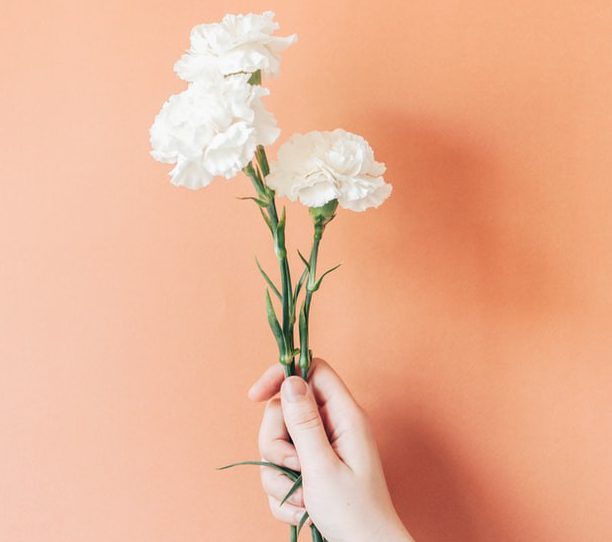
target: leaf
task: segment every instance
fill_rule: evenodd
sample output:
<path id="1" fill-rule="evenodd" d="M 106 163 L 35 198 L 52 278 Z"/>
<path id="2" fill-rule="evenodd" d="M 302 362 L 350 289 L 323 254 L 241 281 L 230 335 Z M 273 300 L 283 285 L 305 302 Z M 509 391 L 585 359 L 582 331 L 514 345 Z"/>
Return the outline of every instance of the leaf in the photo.
<path id="1" fill-rule="evenodd" d="M 310 264 L 309 262 L 299 250 L 297 251 L 300 258 L 305 265 L 308 271 L 310 271 Z"/>
<path id="2" fill-rule="evenodd" d="M 343 264 L 339 264 L 335 266 L 324 272 L 316 282 L 312 290 L 313 291 L 314 291 L 318 290 L 324 277 L 340 267 Z"/>
<path id="3" fill-rule="evenodd" d="M 281 355 L 285 354 L 287 349 L 285 343 L 283 334 L 270 297 L 269 291 L 266 287 L 266 309 L 268 321 L 273 333 L 277 343 Z"/>
<path id="4" fill-rule="evenodd" d="M 301 473 L 300 475 L 294 482 L 294 483 L 287 494 L 285 496 L 282 501 L 281 501 L 279 506 L 282 506 L 302 485 L 302 478 Z"/>
<path id="5" fill-rule="evenodd" d="M 297 526 L 297 534 L 299 537 L 299 534 L 302 528 L 308 519 L 309 515 L 308 512 L 305 512 L 300 519 Z"/>
<path id="6" fill-rule="evenodd" d="M 274 237 L 274 229 L 269 217 L 268 216 L 261 207 L 258 207 L 261 214 L 264 220 L 271 232 Z"/>
<path id="7" fill-rule="evenodd" d="M 255 258 L 257 267 L 264 278 L 266 282 L 270 287 L 275 295 L 276 295 L 278 299 L 282 300 L 282 296 L 270 278 L 263 269 L 260 264 L 257 258 Z"/>
<path id="8" fill-rule="evenodd" d="M 298 297 L 302 287 L 309 273 L 308 267 L 306 267 L 296 285 L 293 298 L 293 305 L 296 306 Z"/>
<path id="9" fill-rule="evenodd" d="M 263 461 L 245 461 L 227 465 L 222 467 L 218 467 L 217 470 L 224 470 L 232 468 L 238 466 L 251 465 L 267 467 L 272 468 L 281 472 L 284 474 L 294 482 L 297 478 L 301 476 L 299 472 L 293 470 L 274 463 Z"/>
<path id="10" fill-rule="evenodd" d="M 260 208 L 264 208 L 268 206 L 267 202 L 261 199 L 254 197 L 238 197 L 235 199 L 244 200 L 251 200 L 255 202 Z"/>

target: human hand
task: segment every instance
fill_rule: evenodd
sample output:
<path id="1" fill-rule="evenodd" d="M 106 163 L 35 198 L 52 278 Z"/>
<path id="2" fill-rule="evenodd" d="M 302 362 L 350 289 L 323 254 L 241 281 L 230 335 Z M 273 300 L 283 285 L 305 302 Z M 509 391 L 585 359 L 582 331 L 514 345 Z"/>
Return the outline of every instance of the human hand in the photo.
<path id="1" fill-rule="evenodd" d="M 389 494 L 376 444 L 367 418 L 341 379 L 325 361 L 317 359 L 313 361 L 309 383 L 296 376 L 285 379 L 282 367 L 278 364 L 268 369 L 249 390 L 249 397 L 255 401 L 268 401 L 260 428 L 259 441 L 260 452 L 264 460 L 302 472 L 303 486 L 280 507 L 280 503 L 293 484 L 285 475 L 273 469 L 261 467 L 261 481 L 268 498 L 272 514 L 281 521 L 296 525 L 306 509 L 315 525 L 329 542 L 359 542 L 363 541 L 408 542 L 413 541 L 396 513 Z M 280 398 L 274 397 L 280 389 Z"/>

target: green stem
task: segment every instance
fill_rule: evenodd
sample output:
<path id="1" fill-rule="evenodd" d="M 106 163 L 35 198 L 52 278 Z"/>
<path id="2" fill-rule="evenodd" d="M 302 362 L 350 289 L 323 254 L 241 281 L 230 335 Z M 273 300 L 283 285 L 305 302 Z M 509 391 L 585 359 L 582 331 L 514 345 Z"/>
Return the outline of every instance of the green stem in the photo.
<path id="1" fill-rule="evenodd" d="M 286 347 L 285 352 L 279 351 L 279 360 L 284 367 L 286 376 L 295 375 L 294 348 L 294 333 L 295 311 L 293 304 L 293 294 L 291 277 L 287 254 L 285 239 L 285 215 L 279 220 L 274 191 L 265 185 L 265 177 L 269 172 L 268 160 L 263 146 L 258 146 L 256 154 L 260 172 L 250 162 L 244 171 L 251 180 L 260 199 L 269 202 L 265 209 L 275 244 L 275 252 L 279 262 L 282 290 L 282 331 Z"/>
<path id="2" fill-rule="evenodd" d="M 289 266 L 286 255 L 286 248 L 284 232 L 284 223 L 282 226 L 282 234 L 281 239 L 278 239 L 278 231 L 279 221 L 274 196 L 272 196 L 271 204 L 266 208 L 273 232 L 277 232 L 275 242 L 281 246 L 276 247 L 277 256 L 279 259 L 282 287 L 283 332 L 290 357 L 290 361 L 286 359 L 281 359 L 286 379 L 295 374 L 295 364 L 293 359 L 294 341 L 293 323 L 295 319 L 295 310 L 293 306 L 293 293 Z M 263 179 L 269 173 L 269 168 L 266 154 L 263 146 L 259 146 L 257 150 L 257 157 Z M 290 526 L 290 542 L 298 542 L 298 534 L 296 526 Z M 264 180 L 260 179 L 261 184 L 265 187 Z M 282 357 L 282 352 L 278 352 Z M 258 189 L 258 185 L 254 186 Z"/>
<path id="3" fill-rule="evenodd" d="M 287 256 L 285 237 L 285 227 L 284 218 L 279 222 L 275 201 L 274 198 L 267 208 L 269 218 L 276 234 L 275 239 L 276 246 L 275 249 L 279 263 L 282 287 L 282 327 L 287 347 L 286 359 L 282 360 L 283 365 L 291 368 L 293 374 L 294 358 L 293 352 L 294 348 L 294 320 L 292 296 L 293 294 L 291 276 Z"/>
<path id="4" fill-rule="evenodd" d="M 324 540 L 321 534 L 318 530 L 314 524 L 311 525 L 311 529 L 312 541 L 315 542 L 324 542 Z"/>
<path id="5" fill-rule="evenodd" d="M 251 181 L 259 197 L 265 195 L 265 188 L 260 178 L 258 173 L 251 162 L 242 170 L 248 177 Z"/>
<path id="6" fill-rule="evenodd" d="M 260 144 L 255 152 L 261 175 L 255 169 L 250 162 L 245 171 L 252 181 L 259 196 L 264 196 L 264 202 L 269 198 L 270 204 L 266 207 L 270 228 L 275 238 L 275 251 L 279 260 L 282 287 L 283 333 L 287 352 L 284 357 L 280 347 L 279 354 L 286 378 L 295 374 L 294 351 L 294 333 L 293 329 L 295 318 L 295 309 L 293 305 L 293 294 L 289 264 L 288 264 L 284 231 L 284 219 L 279 232 L 279 221 L 275 201 L 274 191 L 270 190 L 265 183 L 265 178 L 269 172 L 269 166 L 264 147 Z M 261 84 L 261 71 L 259 70 L 250 77 L 249 83 L 256 85 Z M 297 526 L 290 526 L 290 542 L 298 542 Z"/>
<path id="7" fill-rule="evenodd" d="M 309 259 L 309 271 L 305 296 L 300 315 L 300 324 L 299 328 L 300 334 L 300 354 L 299 363 L 303 378 L 307 379 L 308 373 L 310 367 L 311 357 L 309 345 L 309 317 L 312 298 L 316 285 L 316 271 L 319 248 L 324 229 L 323 225 L 315 223 L 314 230 L 313 243 Z"/>

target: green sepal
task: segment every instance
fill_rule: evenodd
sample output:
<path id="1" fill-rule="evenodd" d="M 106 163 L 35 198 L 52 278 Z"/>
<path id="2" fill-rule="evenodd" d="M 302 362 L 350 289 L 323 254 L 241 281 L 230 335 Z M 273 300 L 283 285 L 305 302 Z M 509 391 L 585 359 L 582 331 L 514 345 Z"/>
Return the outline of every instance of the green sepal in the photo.
<path id="1" fill-rule="evenodd" d="M 335 216 L 336 211 L 338 206 L 338 199 L 334 199 L 319 207 L 310 207 L 309 212 L 315 224 L 321 227 L 323 227 L 329 223 Z"/>
<path id="2" fill-rule="evenodd" d="M 262 173 L 265 178 L 268 175 L 270 171 L 266 153 L 265 149 L 262 145 L 258 145 L 256 151 L 256 156 Z"/>
<path id="3" fill-rule="evenodd" d="M 261 85 L 262 79 L 262 77 L 261 70 L 255 70 L 257 71 L 253 72 L 248 80 L 248 83 L 255 86 L 257 85 Z"/>
<path id="4" fill-rule="evenodd" d="M 294 482 L 292 486 L 289 491 L 281 501 L 279 506 L 282 506 L 302 485 L 302 476 L 300 475 Z"/>
<path id="5" fill-rule="evenodd" d="M 277 343 L 279 350 L 281 354 L 281 359 L 284 359 L 286 351 L 287 350 L 283 334 L 277 317 L 269 294 L 269 291 L 266 287 L 266 308 L 267 316 L 269 324 Z"/>
<path id="6" fill-rule="evenodd" d="M 282 296 L 281 294 L 270 278 L 261 266 L 257 258 L 255 258 L 256 264 L 259 270 L 263 277 L 266 282 L 278 299 L 282 300 Z"/>
<path id="7" fill-rule="evenodd" d="M 265 194 L 265 188 L 260 178 L 258 173 L 252 163 L 253 162 L 249 162 L 243 169 L 243 171 L 252 181 L 257 191 L 258 195 L 262 195 Z"/>

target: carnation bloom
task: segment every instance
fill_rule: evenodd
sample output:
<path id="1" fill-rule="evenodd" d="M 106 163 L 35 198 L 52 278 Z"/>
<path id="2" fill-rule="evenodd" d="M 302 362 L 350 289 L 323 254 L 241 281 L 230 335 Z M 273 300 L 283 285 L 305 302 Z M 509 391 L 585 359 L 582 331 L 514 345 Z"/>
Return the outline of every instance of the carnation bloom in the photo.
<path id="1" fill-rule="evenodd" d="M 377 207 L 391 194 L 392 186 L 384 181 L 382 176 L 386 169 L 384 164 L 375 161 L 372 149 L 364 138 L 341 129 L 324 132 L 315 131 L 304 134 L 295 134 L 279 148 L 278 160 L 271 165 L 271 171 L 267 179 L 267 184 L 279 194 L 293 201 L 297 200 L 310 207 L 319 207 L 336 198 L 340 206 L 355 211 L 362 211 L 370 207 Z"/>
<path id="2" fill-rule="evenodd" d="M 190 84 L 186 90 L 169 98 L 158 114 L 150 130 L 151 154 L 157 161 L 177 164 L 170 173 L 174 185 L 196 189 L 208 185 L 214 176 L 233 177 L 251 160 L 257 146 L 274 143 L 279 134 L 275 118 L 261 103 L 260 98 L 268 93 L 267 89 L 247 84 L 248 75 L 226 78 L 218 75 L 207 80 Z"/>
<path id="3" fill-rule="evenodd" d="M 272 36 L 279 26 L 273 19 L 275 14 L 269 11 L 262 14 L 225 15 L 220 23 L 198 25 L 192 29 L 190 38 L 191 48 L 175 63 L 174 70 L 180 78 L 190 82 L 208 77 L 209 72 L 227 75 L 241 73 L 252 73 L 258 70 L 267 75 L 277 75 L 280 67 L 280 54 L 297 39 L 296 35 L 285 37 Z"/>

